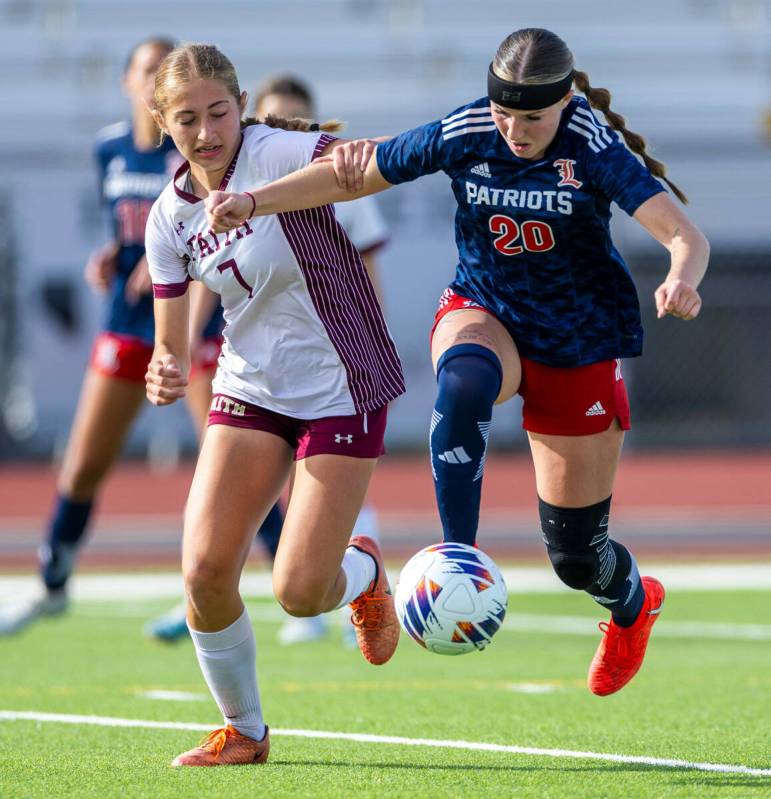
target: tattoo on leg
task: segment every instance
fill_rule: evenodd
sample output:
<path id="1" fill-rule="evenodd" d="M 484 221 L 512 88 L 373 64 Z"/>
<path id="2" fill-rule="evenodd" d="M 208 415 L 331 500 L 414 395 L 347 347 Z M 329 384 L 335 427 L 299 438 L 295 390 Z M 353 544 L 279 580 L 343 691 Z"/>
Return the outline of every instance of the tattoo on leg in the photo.
<path id="1" fill-rule="evenodd" d="M 477 343 L 496 351 L 495 341 L 492 337 L 480 331 L 463 331 L 454 337 L 454 343 Z"/>

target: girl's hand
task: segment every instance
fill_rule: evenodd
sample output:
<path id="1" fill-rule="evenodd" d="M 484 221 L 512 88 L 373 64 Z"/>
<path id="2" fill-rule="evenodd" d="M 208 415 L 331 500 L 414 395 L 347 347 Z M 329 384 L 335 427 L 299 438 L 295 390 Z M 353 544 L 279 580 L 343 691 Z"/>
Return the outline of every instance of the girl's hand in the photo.
<path id="1" fill-rule="evenodd" d="M 221 233 L 235 228 L 244 223 L 245 219 L 250 218 L 254 207 L 254 202 L 248 193 L 231 193 L 212 190 L 204 200 L 204 206 L 209 226 L 214 233 Z"/>
<path id="2" fill-rule="evenodd" d="M 331 161 L 339 187 L 350 192 L 354 192 L 362 188 L 364 172 L 379 142 L 369 139 L 361 139 L 349 141 L 333 148 L 330 155 L 318 159 L 313 163 L 329 162 Z"/>
<path id="3" fill-rule="evenodd" d="M 91 254 L 84 273 L 86 281 L 97 293 L 104 294 L 109 290 L 117 270 L 117 247 L 111 244 Z"/>
<path id="4" fill-rule="evenodd" d="M 657 318 L 661 319 L 668 314 L 684 320 L 693 320 L 698 314 L 702 305 L 700 296 L 696 289 L 687 283 L 677 278 L 668 278 L 657 288 L 654 294 L 657 312 Z"/>
<path id="5" fill-rule="evenodd" d="M 152 294 L 152 280 L 149 273 L 147 258 L 143 255 L 137 263 L 128 278 L 124 291 L 124 295 L 127 301 L 131 305 L 136 305 L 143 295 Z"/>
<path id="6" fill-rule="evenodd" d="M 175 357 L 169 353 L 160 358 L 152 360 L 149 364 L 145 377 L 146 381 L 146 396 L 151 403 L 157 406 L 162 406 L 171 404 L 181 397 L 185 397 L 185 387 L 188 381 L 183 375 Z"/>

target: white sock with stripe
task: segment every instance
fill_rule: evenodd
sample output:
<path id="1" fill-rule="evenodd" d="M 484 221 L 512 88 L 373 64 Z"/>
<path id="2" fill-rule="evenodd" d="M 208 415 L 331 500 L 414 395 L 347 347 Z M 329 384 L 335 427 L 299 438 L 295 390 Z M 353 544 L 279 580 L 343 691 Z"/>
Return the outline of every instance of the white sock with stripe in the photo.
<path id="1" fill-rule="evenodd" d="M 245 608 L 242 615 L 232 624 L 221 631 L 210 633 L 196 631 L 189 628 L 201 669 L 207 684 L 218 706 L 223 714 L 225 723 L 231 725 L 241 733 L 256 740 L 262 740 L 265 734 L 265 726 L 262 714 L 256 672 L 256 641 L 248 612 Z"/>

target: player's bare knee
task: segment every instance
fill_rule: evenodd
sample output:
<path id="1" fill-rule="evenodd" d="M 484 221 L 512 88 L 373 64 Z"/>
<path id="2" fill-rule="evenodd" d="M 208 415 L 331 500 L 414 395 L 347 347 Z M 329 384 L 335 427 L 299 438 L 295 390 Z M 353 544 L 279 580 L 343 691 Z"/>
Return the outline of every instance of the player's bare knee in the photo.
<path id="1" fill-rule="evenodd" d="M 286 588 L 286 590 L 276 594 L 277 599 L 285 611 L 290 615 L 296 617 L 310 617 L 317 616 L 328 608 L 323 607 L 323 596 L 319 593 L 314 593 L 310 591 L 304 590 L 300 587 Z"/>
<path id="2" fill-rule="evenodd" d="M 296 575 L 283 575 L 274 573 L 273 580 L 273 590 L 277 600 L 289 615 L 297 617 L 306 617 L 315 616 L 328 609 L 324 605 L 326 594 L 324 587 L 319 585 L 317 580 L 304 579 Z"/>
<path id="3" fill-rule="evenodd" d="M 203 608 L 217 606 L 221 601 L 229 596 L 237 585 L 233 586 L 232 569 L 212 561 L 204 559 L 197 559 L 184 567 L 184 580 L 186 593 L 196 607 Z"/>

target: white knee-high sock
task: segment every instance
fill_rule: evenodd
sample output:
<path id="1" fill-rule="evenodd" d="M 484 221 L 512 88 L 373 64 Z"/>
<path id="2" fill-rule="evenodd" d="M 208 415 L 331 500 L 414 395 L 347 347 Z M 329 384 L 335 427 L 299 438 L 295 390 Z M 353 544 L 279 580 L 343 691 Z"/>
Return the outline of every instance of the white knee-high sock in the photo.
<path id="1" fill-rule="evenodd" d="M 344 607 L 358 597 L 374 581 L 376 574 L 375 560 L 369 555 L 354 547 L 349 546 L 345 551 L 341 567 L 346 577 L 346 586 L 343 597 L 337 607 Z"/>
<path id="2" fill-rule="evenodd" d="M 210 690 L 224 717 L 225 723 L 231 725 L 241 733 L 257 740 L 262 740 L 265 734 L 265 726 L 262 714 L 256 675 L 256 641 L 248 613 L 245 608 L 242 614 L 234 623 L 221 631 L 210 633 L 190 630 L 200 667 Z"/>

